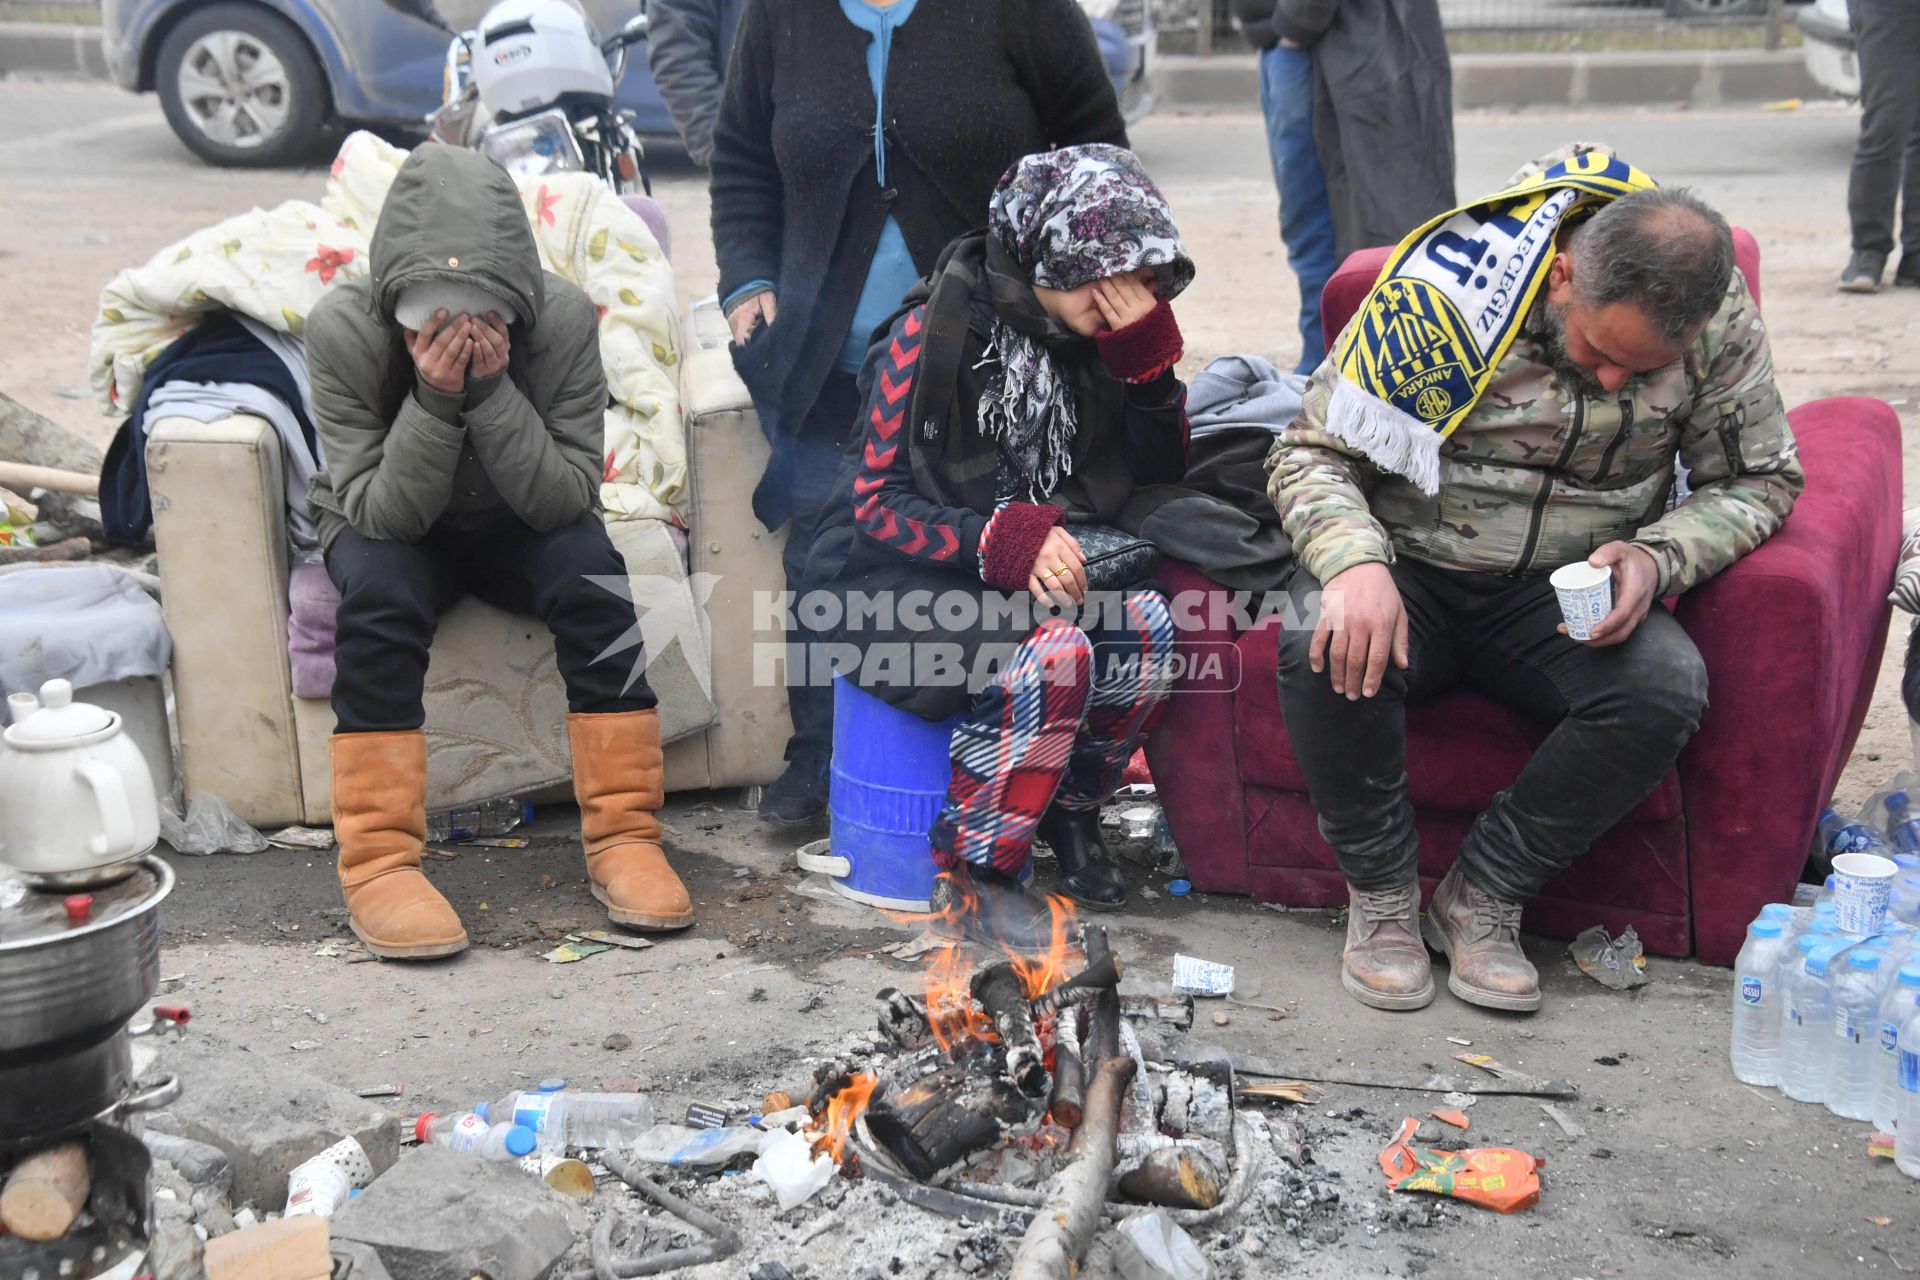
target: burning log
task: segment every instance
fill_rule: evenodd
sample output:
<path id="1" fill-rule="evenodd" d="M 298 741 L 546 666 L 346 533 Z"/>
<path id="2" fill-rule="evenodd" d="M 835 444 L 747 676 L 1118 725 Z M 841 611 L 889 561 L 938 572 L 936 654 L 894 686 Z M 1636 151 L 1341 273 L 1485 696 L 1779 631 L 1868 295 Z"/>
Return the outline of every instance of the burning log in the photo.
<path id="1" fill-rule="evenodd" d="M 1070 1162 L 1060 1175 L 1056 1191 L 1029 1226 L 1011 1266 L 1010 1280 L 1069 1280 L 1076 1272 L 1103 1214 L 1106 1193 L 1114 1163 L 1119 1114 L 1123 1094 L 1136 1068 L 1131 1058 L 1114 1055 L 1101 1062 L 1087 1091 L 1084 1115 L 1069 1148 Z"/>
<path id="2" fill-rule="evenodd" d="M 74 1140 L 37 1152 L 22 1159 L 6 1179 L 4 1190 L 0 1190 L 0 1225 L 26 1241 L 51 1241 L 63 1237 L 89 1199 L 92 1179 L 84 1144 Z"/>
<path id="3" fill-rule="evenodd" d="M 1031 1010 L 1036 1017 L 1055 1013 L 1068 1004 L 1075 1004 L 1095 998 L 1101 990 L 1116 987 L 1122 975 L 1122 968 L 1118 959 L 1110 953 L 1096 961 L 1092 962 L 1077 975 L 1061 983 L 1031 1002 Z"/>
<path id="4" fill-rule="evenodd" d="M 1119 1178 L 1118 1187 L 1129 1199 L 1163 1207 L 1201 1210 L 1210 1209 L 1220 1203 L 1228 1179 L 1223 1163 L 1203 1143 L 1170 1141 L 1149 1151 Z"/>
<path id="5" fill-rule="evenodd" d="M 1078 1128 L 1082 1119 L 1085 1076 L 1079 1025 L 1081 1011 L 1078 1005 L 1071 1005 L 1057 1015 L 1055 1030 L 1055 1062 L 1053 1072 L 1053 1089 L 1049 1105 L 1050 1112 L 1055 1122 L 1069 1129 Z"/>
<path id="6" fill-rule="evenodd" d="M 1047 1097 L 1051 1086 L 1027 993 L 1019 975 L 1010 962 L 1002 961 L 982 969 L 974 975 L 970 985 L 971 994 L 992 1020 L 1005 1054 L 1007 1075 L 1024 1094 L 1032 1098 Z"/>
<path id="7" fill-rule="evenodd" d="M 1086 1065 L 1097 1069 L 1102 1063 L 1119 1055 L 1120 1004 L 1116 987 L 1102 988 L 1093 1003 L 1083 1055 Z M 1084 931 L 1085 949 L 1089 968 L 1112 958 L 1106 930 L 1103 926 L 1087 926 Z"/>
<path id="8" fill-rule="evenodd" d="M 876 1140 L 915 1178 L 924 1179 L 1004 1139 L 1008 1131 L 1032 1118 L 1032 1105 L 1026 1095 L 996 1073 L 980 1070 L 979 1063 L 989 1055 L 980 1052 L 947 1064 L 873 1105 L 866 1113 L 866 1124 Z"/>
<path id="9" fill-rule="evenodd" d="M 882 1004 L 878 1020 L 878 1029 L 887 1040 L 898 1048 L 905 1050 L 917 1048 L 930 1034 L 930 1022 L 926 1008 L 921 1002 L 895 988 L 888 987 L 880 991 L 878 997 Z"/>

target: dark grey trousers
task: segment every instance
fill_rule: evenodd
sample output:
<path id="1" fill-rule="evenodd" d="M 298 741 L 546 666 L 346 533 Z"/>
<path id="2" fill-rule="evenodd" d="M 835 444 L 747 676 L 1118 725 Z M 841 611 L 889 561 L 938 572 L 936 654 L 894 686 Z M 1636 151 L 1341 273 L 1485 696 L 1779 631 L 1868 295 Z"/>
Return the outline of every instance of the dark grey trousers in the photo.
<path id="1" fill-rule="evenodd" d="M 1920 0 L 1850 0 L 1862 85 L 1863 116 L 1850 178 L 1848 201 L 1853 251 L 1889 254 L 1895 249 L 1896 207 L 1905 195 L 1899 223 L 1899 243 L 1905 253 L 1920 256 Z"/>
<path id="2" fill-rule="evenodd" d="M 1530 898 L 1640 802 L 1663 777 L 1695 730 L 1706 705 L 1707 677 L 1700 654 L 1672 615 L 1657 603 L 1625 643 L 1591 648 L 1557 633 L 1562 614 L 1548 580 L 1440 570 L 1403 557 L 1391 570 L 1409 616 L 1409 667 L 1390 667 L 1377 695 L 1355 700 L 1334 692 L 1329 675 L 1308 665 L 1312 621 L 1317 618 L 1320 584 L 1300 568 L 1288 588 L 1304 627 L 1280 631 L 1279 695 L 1290 742 L 1318 814 L 1320 828 L 1349 882 L 1366 891 L 1403 885 L 1415 878 L 1418 844 L 1406 770 L 1405 706 L 1464 686 L 1553 728 L 1516 779 L 1476 820 L 1462 844 L 1458 865 L 1481 890 L 1512 902 Z"/>

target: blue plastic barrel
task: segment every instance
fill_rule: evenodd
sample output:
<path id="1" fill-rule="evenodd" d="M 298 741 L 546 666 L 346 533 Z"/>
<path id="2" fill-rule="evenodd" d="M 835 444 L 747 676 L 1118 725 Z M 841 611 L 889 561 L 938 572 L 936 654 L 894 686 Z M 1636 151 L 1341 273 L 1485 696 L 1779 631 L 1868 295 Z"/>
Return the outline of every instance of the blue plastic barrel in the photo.
<path id="1" fill-rule="evenodd" d="M 836 674 L 834 737 L 830 800 L 832 876 L 836 888 L 851 900 L 904 910 L 926 910 L 936 875 L 927 837 L 943 803 L 950 778 L 949 739 L 961 716 L 936 724 L 894 707 Z"/>

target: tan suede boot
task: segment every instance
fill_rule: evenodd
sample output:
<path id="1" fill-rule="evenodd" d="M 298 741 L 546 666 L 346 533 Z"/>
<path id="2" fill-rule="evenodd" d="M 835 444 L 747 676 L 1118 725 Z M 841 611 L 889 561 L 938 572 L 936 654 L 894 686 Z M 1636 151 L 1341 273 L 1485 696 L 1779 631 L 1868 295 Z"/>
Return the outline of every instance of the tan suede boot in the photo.
<path id="1" fill-rule="evenodd" d="M 1476 887 L 1455 865 L 1436 889 L 1422 928 L 1427 944 L 1446 955 L 1450 961 L 1449 990 L 1466 1002 L 1499 1010 L 1524 1012 L 1537 1010 L 1542 1002 L 1537 971 L 1522 951 L 1519 938 L 1522 904 L 1493 897 Z"/>
<path id="2" fill-rule="evenodd" d="M 687 890 L 667 862 L 659 843 L 662 829 L 656 815 L 664 801 L 663 766 L 657 715 L 652 709 L 625 713 L 572 713 L 567 718 L 573 761 L 575 791 L 581 814 L 582 834 L 593 895 L 606 906 L 612 922 L 636 930 L 675 930 L 691 926 L 695 917 Z"/>
<path id="3" fill-rule="evenodd" d="M 1349 884 L 1350 902 L 1341 985 L 1360 1002 L 1384 1010 L 1414 1010 L 1430 1004 L 1435 994 L 1428 954 L 1419 934 L 1419 885 L 1417 879 L 1402 887 L 1366 892 Z"/>
<path id="4" fill-rule="evenodd" d="M 416 731 L 334 734 L 330 739 L 333 820 L 339 849 L 338 868 L 353 931 L 374 955 L 394 959 L 441 958 L 465 950 L 469 939 L 456 913 L 420 870 L 425 828 L 426 752 L 424 733 Z"/>

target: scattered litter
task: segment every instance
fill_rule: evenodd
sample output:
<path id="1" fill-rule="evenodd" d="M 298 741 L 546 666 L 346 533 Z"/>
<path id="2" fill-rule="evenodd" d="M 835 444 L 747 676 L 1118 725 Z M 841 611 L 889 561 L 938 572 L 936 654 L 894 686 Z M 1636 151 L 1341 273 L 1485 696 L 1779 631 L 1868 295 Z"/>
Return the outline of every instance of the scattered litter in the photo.
<path id="1" fill-rule="evenodd" d="M 630 1049 L 633 1043 L 632 1038 L 624 1033 L 615 1032 L 606 1036 L 601 1045 L 604 1049 L 614 1052 L 624 1052 Z"/>
<path id="2" fill-rule="evenodd" d="M 687 1127 L 695 1129 L 715 1129 L 727 1127 L 731 1119 L 731 1114 L 726 1108 L 709 1104 L 696 1102 L 689 1104 L 686 1110 L 684 1122 Z"/>
<path id="3" fill-rule="evenodd" d="M 917 960 L 933 950 L 950 945 L 950 941 L 928 932 L 910 940 L 897 943 L 881 948 L 882 953 L 903 961 Z"/>
<path id="4" fill-rule="evenodd" d="M 1213 1024 L 1219 1027 L 1226 1027 L 1231 1021 L 1228 1015 L 1224 1013 L 1215 1013 L 1213 1016 Z"/>
<path id="5" fill-rule="evenodd" d="M 1139 892 L 1141 897 L 1146 900 L 1158 900 L 1160 896 L 1158 892 L 1149 887 L 1142 887 Z"/>
<path id="6" fill-rule="evenodd" d="M 1420 1125 L 1414 1117 L 1405 1117 L 1394 1141 L 1380 1153 L 1379 1161 L 1391 1190 L 1432 1192 L 1487 1207 L 1502 1213 L 1512 1213 L 1536 1204 L 1541 1193 L 1537 1169 L 1543 1163 L 1524 1151 L 1506 1148 L 1468 1149 L 1456 1152 L 1408 1146 L 1408 1141 Z"/>
<path id="7" fill-rule="evenodd" d="M 1868 1135 L 1868 1154 L 1870 1159 L 1882 1159 L 1893 1160 L 1895 1156 L 1896 1139 L 1894 1134 L 1876 1131 Z"/>
<path id="8" fill-rule="evenodd" d="M 546 1185 L 574 1200 L 583 1202 L 591 1199 L 596 1188 L 593 1174 L 587 1165 L 579 1160 L 555 1154 L 536 1152 L 521 1159 L 519 1163 L 522 1169 L 544 1181 Z"/>
<path id="9" fill-rule="evenodd" d="M 750 868 L 746 867 L 739 867 L 734 870 L 733 874 L 736 879 L 745 879 L 750 878 L 752 873 Z"/>
<path id="10" fill-rule="evenodd" d="M 267 838 L 243 820 L 234 815 L 218 796 L 200 794 L 189 803 L 184 820 L 175 816 L 167 806 L 161 806 L 160 816 L 161 838 L 179 854 L 202 856 L 225 852 L 249 854 L 261 852 L 270 846 Z"/>
<path id="11" fill-rule="evenodd" d="M 565 940 L 572 942 L 598 944 L 630 950 L 650 949 L 656 944 L 648 939 L 629 934 L 616 933 L 605 930 L 597 929 L 566 933 Z"/>
<path id="12" fill-rule="evenodd" d="M 350 1135 L 298 1165 L 289 1174 L 287 1199 L 283 1217 L 309 1216 L 329 1217 L 347 1201 L 352 1191 L 365 1188 L 373 1181 L 374 1171 L 365 1149 Z"/>
<path id="13" fill-rule="evenodd" d="M 1234 987 L 1234 970 L 1231 966 L 1176 953 L 1172 988 L 1175 994 L 1214 997 L 1230 995 Z"/>
<path id="14" fill-rule="evenodd" d="M 1790 111 L 1800 109 L 1803 105 L 1803 99 L 1796 97 L 1770 101 L 1762 104 L 1762 111 Z"/>
<path id="15" fill-rule="evenodd" d="M 1157 1208 L 1131 1215 L 1119 1224 L 1112 1254 L 1114 1266 L 1122 1280 L 1211 1280 L 1211 1266 L 1192 1237 L 1162 1209 Z"/>
<path id="16" fill-rule="evenodd" d="M 1541 1109 L 1563 1132 L 1569 1138 L 1577 1139 L 1586 1135 L 1584 1128 L 1552 1104 L 1542 1103 Z"/>
<path id="17" fill-rule="evenodd" d="M 542 955 L 544 959 L 553 964 L 562 964 L 575 963 L 595 955 L 610 951 L 614 948 L 608 943 L 576 941 L 568 941 Z M 483 903 L 482 909 L 486 909 Z"/>
<path id="18" fill-rule="evenodd" d="M 1642 945 L 1633 926 L 1628 926 L 1618 938 L 1609 939 L 1604 926 L 1595 925 L 1578 935 L 1569 946 L 1569 953 L 1580 970 L 1611 989 L 1624 990 L 1644 985 L 1649 981 Z"/>
<path id="19" fill-rule="evenodd" d="M 457 849 L 429 845 L 423 848 L 423 855 L 440 860 L 452 860 L 458 858 L 461 852 Z"/>
<path id="20" fill-rule="evenodd" d="M 1459 1037 L 1450 1036 L 1446 1038 L 1449 1043 L 1460 1046 L 1471 1046 L 1473 1042 L 1470 1039 Z"/>
<path id="21" fill-rule="evenodd" d="M 306 1039 L 293 1042 L 289 1046 L 292 1051 L 310 1051 L 320 1047 L 320 1042 L 316 1040 Z"/>
<path id="22" fill-rule="evenodd" d="M 1175 897 L 1188 897 L 1192 892 L 1192 886 L 1189 880 L 1183 879 L 1176 879 L 1169 882 L 1167 887 L 1169 894 Z"/>
<path id="23" fill-rule="evenodd" d="M 1892 1225 L 1892 1218 L 1885 1216 L 1868 1216 L 1863 1219 L 1869 1224 L 1884 1228 Z"/>
<path id="24" fill-rule="evenodd" d="M 1324 1088 L 1307 1082 L 1290 1080 L 1284 1081 L 1239 1082 L 1236 1091 L 1240 1096 L 1309 1104 L 1325 1093 Z"/>
<path id="25" fill-rule="evenodd" d="M 773 1187 L 781 1212 L 789 1210 L 811 1198 L 832 1180 L 839 1168 L 830 1155 L 814 1155 L 811 1143 L 805 1138 L 786 1130 L 777 1130 L 770 1135 L 752 1169 L 752 1177 Z"/>
<path id="26" fill-rule="evenodd" d="M 404 1082 L 400 1081 L 389 1084 L 370 1086 L 353 1090 L 356 1095 L 363 1098 L 377 1098 L 402 1096 L 404 1092 Z"/>
<path id="27" fill-rule="evenodd" d="M 1429 1113 L 1435 1119 L 1460 1130 L 1465 1131 L 1470 1128 L 1470 1120 L 1463 1110 L 1442 1107 L 1435 1109 Z"/>
<path id="28" fill-rule="evenodd" d="M 1522 1073 L 1515 1071 L 1488 1054 L 1471 1054 L 1463 1052 L 1457 1052 L 1451 1055 L 1454 1060 L 1484 1069 L 1500 1079 L 1521 1078 Z"/>
<path id="29" fill-rule="evenodd" d="M 461 842 L 469 846 L 504 849 L 521 849 L 529 847 L 531 843 L 529 839 L 521 837 L 475 837 Z"/>
<path id="30" fill-rule="evenodd" d="M 1444 1094 L 1441 1100 L 1446 1106 L 1461 1110 L 1469 1108 L 1477 1102 L 1477 1097 L 1470 1094 L 1458 1092 L 1449 1092 Z"/>
<path id="31" fill-rule="evenodd" d="M 293 825 L 267 836 L 268 843 L 277 847 L 292 849 L 324 850 L 333 847 L 334 837 L 330 829 L 316 828 Z"/>

